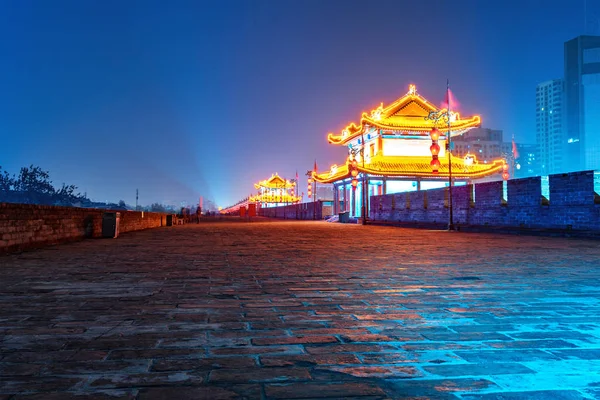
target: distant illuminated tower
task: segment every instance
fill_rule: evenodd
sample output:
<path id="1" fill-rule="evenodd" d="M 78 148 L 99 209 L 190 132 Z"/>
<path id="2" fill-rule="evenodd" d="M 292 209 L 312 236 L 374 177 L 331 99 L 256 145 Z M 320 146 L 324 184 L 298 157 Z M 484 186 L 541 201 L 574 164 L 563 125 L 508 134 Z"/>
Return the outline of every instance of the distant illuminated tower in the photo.
<path id="1" fill-rule="evenodd" d="M 563 121 L 563 81 L 560 79 L 555 79 L 538 84 L 536 90 L 536 140 L 540 175 L 546 175 L 561 172 L 565 169 L 563 164 L 565 147 L 565 140 L 562 127 Z"/>

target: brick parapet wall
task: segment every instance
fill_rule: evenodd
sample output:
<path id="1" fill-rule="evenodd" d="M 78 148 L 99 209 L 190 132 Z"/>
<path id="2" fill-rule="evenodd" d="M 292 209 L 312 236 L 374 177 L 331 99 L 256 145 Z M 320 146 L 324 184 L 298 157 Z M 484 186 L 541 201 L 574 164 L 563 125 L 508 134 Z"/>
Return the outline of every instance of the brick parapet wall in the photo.
<path id="1" fill-rule="evenodd" d="M 311 220 L 315 219 L 320 221 L 326 215 L 330 213 L 327 209 L 332 207 L 325 206 L 322 201 L 318 201 L 314 202 L 295 204 L 285 206 L 265 208 L 259 208 L 259 215 L 262 216 L 272 218 L 290 219 Z"/>
<path id="2" fill-rule="evenodd" d="M 120 212 L 119 232 L 122 233 L 150 228 L 166 226 L 166 214 L 116 210 L 118 211 L 65 207 L 4 203 L 0 203 L 0 254 L 18 251 L 67 242 L 81 240 L 87 237 L 102 237 L 102 221 L 104 212 Z"/>
<path id="3" fill-rule="evenodd" d="M 507 181 L 507 200 L 503 202 L 503 182 L 487 182 L 474 185 L 474 197 L 472 184 L 453 188 L 453 217 L 455 223 L 461 225 L 528 228 L 536 228 L 600 231 L 600 204 L 595 203 L 596 194 L 594 190 L 594 171 L 584 171 L 574 173 L 553 175 L 549 177 L 550 195 L 549 204 L 542 201 L 541 178 L 537 177 L 511 180 Z M 382 221 L 432 223 L 447 223 L 449 210 L 446 204 L 447 188 L 424 191 L 390 194 L 371 197 L 370 219 Z M 410 208 L 406 207 L 408 197 Z"/>

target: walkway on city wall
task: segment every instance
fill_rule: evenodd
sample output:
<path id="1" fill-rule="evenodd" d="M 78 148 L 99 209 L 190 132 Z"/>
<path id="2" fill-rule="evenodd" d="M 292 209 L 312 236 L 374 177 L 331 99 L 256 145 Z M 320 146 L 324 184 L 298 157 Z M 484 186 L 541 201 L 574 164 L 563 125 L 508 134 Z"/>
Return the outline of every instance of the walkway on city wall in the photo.
<path id="1" fill-rule="evenodd" d="M 126 233 L 115 239 L 94 239 L 0 257 L 0 399 L 267 399 L 334 398 L 387 399 L 600 399 L 600 247 L 595 240 L 435 231 L 306 221 L 276 221 L 191 224 Z"/>

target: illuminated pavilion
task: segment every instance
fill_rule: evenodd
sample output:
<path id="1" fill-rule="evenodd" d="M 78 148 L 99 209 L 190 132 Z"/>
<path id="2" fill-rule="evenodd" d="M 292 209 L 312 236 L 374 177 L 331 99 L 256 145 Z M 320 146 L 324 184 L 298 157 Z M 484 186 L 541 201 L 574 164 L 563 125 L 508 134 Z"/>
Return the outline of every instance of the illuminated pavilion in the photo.
<path id="1" fill-rule="evenodd" d="M 330 170 L 322 173 L 312 173 L 316 182 L 334 185 L 334 214 L 343 211 L 349 211 L 351 216 L 361 216 L 363 181 L 367 187 L 366 199 L 373 195 L 435 188 L 448 186 L 449 168 L 446 150 L 447 136 L 450 127 L 451 137 L 459 136 L 481 124 L 480 116 L 463 118 L 457 113 L 449 112 L 445 109 L 440 109 L 417 93 L 415 85 L 410 85 L 409 90 L 406 94 L 387 106 L 382 105 L 368 113 L 363 113 L 358 125 L 353 123 L 345 127 L 340 134 L 328 134 L 329 143 L 348 146 L 349 155 L 343 164 L 331 166 Z M 468 154 L 463 158 L 452 157 L 452 177 L 455 185 L 460 185 L 495 174 L 502 174 L 505 161 L 501 159 L 485 163 L 479 163 L 474 155 Z M 437 173 L 433 171 L 430 164 L 432 160 L 430 131 L 435 128 L 439 130 L 439 165 Z M 450 121 L 434 117 L 445 114 L 449 116 Z M 351 186 L 354 173 L 356 189 Z"/>
<path id="2" fill-rule="evenodd" d="M 257 204 L 260 207 L 274 207 L 298 203 L 301 197 L 295 196 L 294 191 L 296 183 L 292 181 L 284 179 L 277 174 L 273 174 L 269 179 L 265 179 L 253 185 L 258 189 L 258 194 L 250 197 L 248 202 Z"/>

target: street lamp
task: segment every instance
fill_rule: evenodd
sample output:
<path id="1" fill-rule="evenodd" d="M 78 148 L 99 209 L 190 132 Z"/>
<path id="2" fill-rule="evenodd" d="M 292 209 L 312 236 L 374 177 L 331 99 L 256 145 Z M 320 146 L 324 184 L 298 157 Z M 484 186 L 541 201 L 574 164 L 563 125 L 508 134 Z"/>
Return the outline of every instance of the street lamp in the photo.
<path id="1" fill-rule="evenodd" d="M 313 172 L 312 170 L 308 170 L 305 175 L 308 177 L 308 186 L 307 197 L 310 203 L 311 194 L 312 196 L 313 192 L 312 194 L 313 184 L 313 177 L 312 179 Z M 315 188 L 314 192 L 313 205 L 313 219 L 316 219 L 316 181 L 314 181 Z"/>
<path id="2" fill-rule="evenodd" d="M 450 231 L 454 230 L 453 217 L 452 188 L 453 184 L 452 177 L 452 167 L 451 152 L 452 148 L 451 135 L 451 124 L 456 118 L 456 114 L 450 110 L 449 82 L 447 82 L 447 96 L 448 104 L 446 110 L 435 111 L 431 111 L 425 119 L 434 121 L 434 126 L 441 122 L 448 124 L 447 125 L 447 137 L 445 149 L 448 153 L 449 193 L 448 199 L 449 201 L 449 215 L 448 230 Z M 440 148 L 436 141 L 439 139 L 439 131 L 436 126 L 429 132 L 433 143 L 430 148 L 432 155 L 432 160 L 430 164 L 432 168 L 432 173 L 437 174 L 440 166 L 438 156 Z"/>

